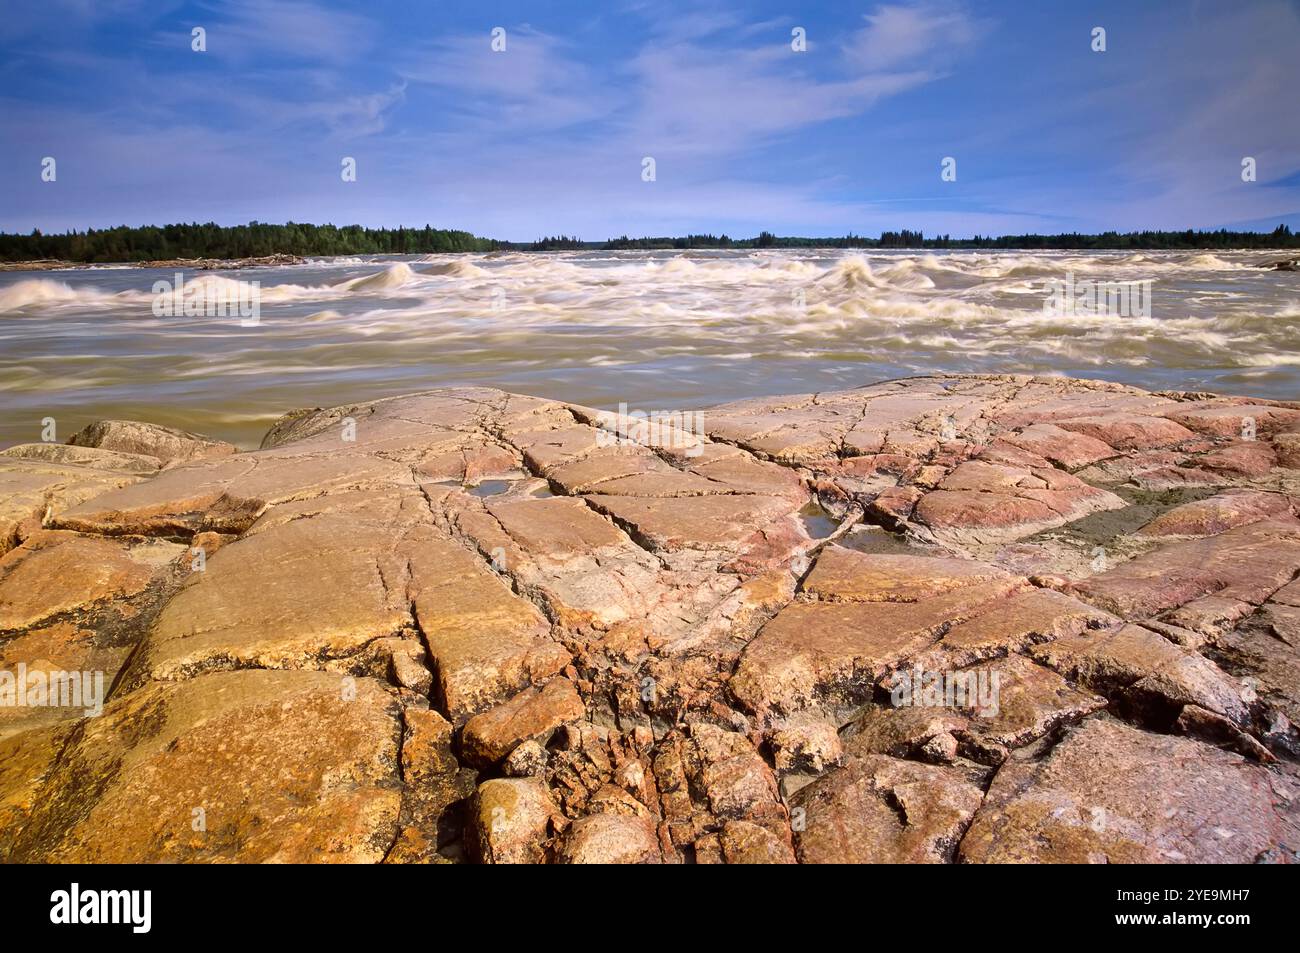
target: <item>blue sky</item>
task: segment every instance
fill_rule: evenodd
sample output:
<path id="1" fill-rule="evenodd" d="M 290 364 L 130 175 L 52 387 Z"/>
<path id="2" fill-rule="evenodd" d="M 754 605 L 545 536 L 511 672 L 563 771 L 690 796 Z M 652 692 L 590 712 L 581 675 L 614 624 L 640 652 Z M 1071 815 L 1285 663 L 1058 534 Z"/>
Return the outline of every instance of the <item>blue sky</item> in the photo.
<path id="1" fill-rule="evenodd" d="M 1218 2 L 773 2 L 677 4 L 655 0 L 505 3 L 276 0 L 188 3 L 163 0 L 9 0 L 0 21 L 0 228 L 11 232 L 186 221 L 295 221 L 455 227 L 514 241 L 563 232 L 588 238 L 693 232 L 831 235 L 909 228 L 954 235 L 1300 224 L 1300 3 L 1277 0 Z M 41 182 L 41 159 L 57 159 L 57 182 Z M 1257 159 L 1257 182 L 1241 181 L 1242 157 Z M 343 156 L 357 160 L 357 181 L 341 181 Z M 195 26 L 206 29 L 207 52 L 190 49 Z M 656 181 L 641 181 L 644 156 L 656 159 Z M 940 163 L 956 158 L 956 181 L 941 181 Z M 1090 49 L 1096 26 L 1106 29 L 1106 52 Z M 806 31 L 807 51 L 790 49 L 795 27 Z M 494 27 L 505 29 L 505 52 L 490 49 Z"/>

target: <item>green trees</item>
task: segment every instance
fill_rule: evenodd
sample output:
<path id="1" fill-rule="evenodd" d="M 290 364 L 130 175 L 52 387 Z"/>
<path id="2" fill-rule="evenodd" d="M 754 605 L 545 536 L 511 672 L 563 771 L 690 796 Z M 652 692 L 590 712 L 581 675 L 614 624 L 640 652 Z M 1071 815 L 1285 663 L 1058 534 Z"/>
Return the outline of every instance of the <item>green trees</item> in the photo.
<path id="1" fill-rule="evenodd" d="M 596 249 L 685 250 L 700 248 L 915 248 L 1070 249 L 1091 250 L 1279 248 L 1300 248 L 1300 236 L 1283 223 L 1271 232 L 1203 231 L 1148 231 L 1124 233 L 980 236 L 956 240 L 946 234 L 926 239 L 920 230 L 885 231 L 878 240 L 854 235 L 827 238 L 779 237 L 765 229 L 756 238 L 737 239 L 705 233 L 674 237 L 612 238 L 602 244 L 560 234 L 529 243 L 502 242 L 475 236 L 467 231 L 424 228 L 371 229 L 356 225 L 271 224 L 255 222 L 229 227 L 213 223 L 91 229 L 49 236 L 35 229 L 29 234 L 0 234 L 0 261 L 55 259 L 90 263 L 141 261 L 178 258 L 234 258 L 259 257 L 278 253 L 314 256 L 365 254 L 419 254 L 507 249 L 527 251 Z"/>
<path id="2" fill-rule="evenodd" d="M 57 259 L 91 263 L 186 258 L 235 258 L 258 257 L 279 253 L 312 256 L 363 254 L 493 251 L 499 244 L 464 231 L 437 229 L 373 229 L 355 225 L 340 227 L 329 224 L 320 226 L 300 223 L 270 224 L 255 222 L 237 226 L 219 226 L 212 222 L 72 231 L 61 235 L 43 235 L 38 229 L 27 235 L 0 233 L 0 260 L 11 261 Z"/>

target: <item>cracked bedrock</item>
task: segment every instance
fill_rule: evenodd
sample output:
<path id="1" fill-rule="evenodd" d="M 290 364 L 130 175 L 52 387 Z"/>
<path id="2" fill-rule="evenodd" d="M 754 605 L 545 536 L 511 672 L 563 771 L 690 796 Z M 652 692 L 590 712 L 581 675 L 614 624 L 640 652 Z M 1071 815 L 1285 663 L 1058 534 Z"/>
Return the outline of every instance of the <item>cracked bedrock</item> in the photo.
<path id="1" fill-rule="evenodd" d="M 585 407 L 477 388 L 448 389 L 284 416 L 255 451 L 144 423 L 103 420 L 63 444 L 24 445 L 0 453 L 0 673 L 0 860 L 29 862 L 746 863 L 907 862 L 1295 862 L 1300 838 L 1300 404 L 1054 378 L 934 375 L 829 393 L 749 400 L 702 411 L 702 434 L 633 426 Z M 102 710 L 21 695 L 83 671 L 102 676 Z"/>

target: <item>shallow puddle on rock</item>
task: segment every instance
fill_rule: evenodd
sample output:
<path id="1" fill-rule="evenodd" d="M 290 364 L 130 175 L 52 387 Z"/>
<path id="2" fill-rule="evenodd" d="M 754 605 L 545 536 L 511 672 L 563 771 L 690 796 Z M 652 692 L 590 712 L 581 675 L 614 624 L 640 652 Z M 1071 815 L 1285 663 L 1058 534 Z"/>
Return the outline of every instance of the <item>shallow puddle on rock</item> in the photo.
<path id="1" fill-rule="evenodd" d="M 480 497 L 489 497 L 498 495 L 509 490 L 515 481 L 511 480 L 499 479 L 501 480 L 485 480 L 467 489 L 468 494 Z"/>
<path id="2" fill-rule="evenodd" d="M 838 545 L 856 551 L 869 554 L 896 554 L 917 555 L 918 551 L 916 547 L 908 543 L 902 535 L 888 531 L 882 527 L 874 526 L 858 526 L 838 541 Z"/>
<path id="3" fill-rule="evenodd" d="M 797 514 L 800 521 L 809 537 L 814 540 L 819 540 L 827 537 L 839 526 L 838 521 L 833 518 L 819 505 L 815 501 L 805 505 Z"/>

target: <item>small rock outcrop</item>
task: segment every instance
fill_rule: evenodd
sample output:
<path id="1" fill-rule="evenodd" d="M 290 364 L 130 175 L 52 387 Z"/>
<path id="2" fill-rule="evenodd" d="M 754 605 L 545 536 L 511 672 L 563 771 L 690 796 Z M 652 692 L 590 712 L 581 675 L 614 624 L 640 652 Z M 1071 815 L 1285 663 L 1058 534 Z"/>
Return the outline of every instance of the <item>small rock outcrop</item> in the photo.
<path id="1" fill-rule="evenodd" d="M 197 460 L 226 456 L 234 453 L 239 449 L 232 444 L 163 426 L 128 420 L 101 420 L 86 427 L 69 438 L 68 445 L 84 448 L 94 448 L 119 454 L 156 459 L 161 467 Z"/>

